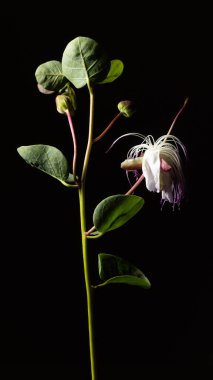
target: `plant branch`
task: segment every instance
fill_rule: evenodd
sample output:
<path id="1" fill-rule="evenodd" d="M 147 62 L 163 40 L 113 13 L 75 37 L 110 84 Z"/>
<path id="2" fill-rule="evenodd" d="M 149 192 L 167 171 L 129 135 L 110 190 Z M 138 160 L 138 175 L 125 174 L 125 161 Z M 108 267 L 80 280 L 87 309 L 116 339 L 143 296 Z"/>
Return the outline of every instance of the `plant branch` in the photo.
<path id="1" fill-rule="evenodd" d="M 88 236 L 97 229 L 96 228 L 94 225 L 93 227 L 92 227 L 86 232 L 85 233 L 86 236 Z"/>
<path id="2" fill-rule="evenodd" d="M 73 165 L 72 165 L 74 181 L 76 180 L 76 168 L 77 152 L 77 146 L 75 134 L 74 127 L 72 122 L 72 118 L 69 110 L 68 109 L 66 113 L 70 127 L 71 133 L 72 134 L 73 146 L 74 151 L 73 156 Z"/>
<path id="3" fill-rule="evenodd" d="M 183 105 L 176 115 L 167 133 L 167 135 L 171 134 L 171 132 L 178 118 L 184 109 L 186 105 L 188 102 L 188 96 L 185 100 Z"/>
<path id="4" fill-rule="evenodd" d="M 115 122 L 119 119 L 122 114 L 120 111 L 112 120 L 110 123 L 101 134 L 94 139 L 93 142 L 96 142 L 100 140 L 111 128 Z"/>
<path id="5" fill-rule="evenodd" d="M 86 177 L 90 154 L 93 142 L 93 133 L 94 115 L 94 96 L 93 89 L 89 87 L 90 101 L 89 120 L 89 128 L 88 141 L 86 151 L 82 172 L 81 180 L 82 184 L 84 182 Z"/>
<path id="6" fill-rule="evenodd" d="M 144 178 L 144 174 L 141 174 L 141 175 L 137 181 L 128 191 L 125 195 L 129 195 L 133 193 L 133 191 L 137 188 Z"/>

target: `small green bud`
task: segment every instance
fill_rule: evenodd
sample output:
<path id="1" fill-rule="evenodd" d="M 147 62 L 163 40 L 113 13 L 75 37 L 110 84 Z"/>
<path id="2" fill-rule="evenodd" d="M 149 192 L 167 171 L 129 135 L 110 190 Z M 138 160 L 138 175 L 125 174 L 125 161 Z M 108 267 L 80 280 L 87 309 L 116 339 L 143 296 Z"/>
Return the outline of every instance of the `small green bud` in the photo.
<path id="1" fill-rule="evenodd" d="M 72 103 L 73 113 L 74 114 L 77 108 L 76 98 L 76 94 L 74 88 L 69 85 L 67 85 L 65 91 L 65 95 L 69 96 L 70 99 Z"/>
<path id="2" fill-rule="evenodd" d="M 75 111 L 76 108 L 73 107 L 73 103 L 71 97 L 67 94 L 59 94 L 61 95 L 57 95 L 56 100 L 56 107 L 58 112 L 62 114 L 66 114 L 68 110 L 70 112 L 72 116 L 74 115 Z"/>
<path id="3" fill-rule="evenodd" d="M 126 101 L 122 101 L 118 103 L 118 107 L 117 105 L 119 111 L 126 117 L 131 117 L 135 112 L 136 111 L 134 102 L 133 101 L 125 100 Z"/>

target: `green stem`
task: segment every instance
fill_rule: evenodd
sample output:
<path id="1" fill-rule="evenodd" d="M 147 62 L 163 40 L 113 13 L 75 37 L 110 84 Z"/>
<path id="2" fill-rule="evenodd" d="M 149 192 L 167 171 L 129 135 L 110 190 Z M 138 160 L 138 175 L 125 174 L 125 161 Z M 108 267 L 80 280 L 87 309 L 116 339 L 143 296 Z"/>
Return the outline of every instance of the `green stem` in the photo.
<path id="1" fill-rule="evenodd" d="M 86 230 L 86 216 L 85 193 L 85 183 L 89 161 L 92 146 L 93 142 L 93 135 L 94 113 L 94 95 L 92 90 L 89 86 L 90 100 L 89 125 L 88 141 L 84 161 L 82 172 L 81 180 L 81 184 L 79 190 L 80 215 L 81 227 L 82 249 L 85 284 L 86 289 L 87 305 L 88 324 L 89 344 L 90 356 L 91 376 L 91 380 L 96 380 L 96 368 L 95 359 L 94 336 L 93 309 L 92 296 L 92 290 L 90 280 L 88 252 L 87 238 L 85 234 Z"/>
<path id="2" fill-rule="evenodd" d="M 88 327 L 89 339 L 90 362 L 91 370 L 91 379 L 96 380 L 96 368 L 95 359 L 94 336 L 94 332 L 93 313 L 92 290 L 90 282 L 88 255 L 87 238 L 85 234 L 86 228 L 85 202 L 85 191 L 81 188 L 79 192 L 80 212 L 81 224 L 82 248 L 83 261 L 86 292 L 87 302 Z"/>

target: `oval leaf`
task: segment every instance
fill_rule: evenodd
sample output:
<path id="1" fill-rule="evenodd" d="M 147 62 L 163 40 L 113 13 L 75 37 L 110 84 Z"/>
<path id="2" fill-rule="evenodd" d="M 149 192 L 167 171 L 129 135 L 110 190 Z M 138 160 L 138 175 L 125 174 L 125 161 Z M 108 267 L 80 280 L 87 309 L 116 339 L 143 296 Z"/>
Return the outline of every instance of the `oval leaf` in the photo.
<path id="1" fill-rule="evenodd" d="M 62 67 L 61 62 L 54 60 L 43 63 L 36 69 L 35 75 L 37 82 L 40 86 L 39 90 L 41 91 L 41 89 L 45 89 L 51 91 L 60 91 L 68 82 L 67 78 L 62 74 Z M 42 91 L 44 94 L 44 90 Z"/>
<path id="2" fill-rule="evenodd" d="M 100 84 L 103 84 L 112 82 L 118 78 L 122 73 L 124 68 L 124 65 L 122 61 L 116 59 L 111 61 L 110 69 L 108 73 L 106 78 L 102 81 L 98 83 Z"/>
<path id="3" fill-rule="evenodd" d="M 37 168 L 57 179 L 61 181 L 62 183 L 67 181 L 72 183 L 73 176 L 69 174 L 69 169 L 67 160 L 61 151 L 54 147 L 49 145 L 37 144 L 39 145 L 21 146 L 17 150 L 20 155 L 26 162 L 32 166 Z"/>
<path id="4" fill-rule="evenodd" d="M 118 228 L 127 222 L 136 214 L 140 211 L 144 204 L 144 199 L 138 196 L 134 195 L 113 195 L 101 201 L 96 207 L 93 214 L 93 223 L 97 230 L 103 233 Z"/>
<path id="5" fill-rule="evenodd" d="M 111 283 L 122 283 L 130 285 L 134 285 L 142 287 L 147 289 L 151 287 L 151 285 L 149 281 L 142 271 L 132 264 L 126 260 L 120 257 L 110 254 L 102 253 L 98 255 L 98 266 L 100 279 L 104 281 L 104 282 L 94 287 L 104 286 Z"/>
<path id="6" fill-rule="evenodd" d="M 62 72 L 68 79 L 76 88 L 80 88 L 86 85 L 93 84 L 97 83 L 105 78 L 110 68 L 110 62 L 106 53 L 95 40 L 87 37 L 77 37 L 68 43 L 63 53 L 62 60 Z"/>

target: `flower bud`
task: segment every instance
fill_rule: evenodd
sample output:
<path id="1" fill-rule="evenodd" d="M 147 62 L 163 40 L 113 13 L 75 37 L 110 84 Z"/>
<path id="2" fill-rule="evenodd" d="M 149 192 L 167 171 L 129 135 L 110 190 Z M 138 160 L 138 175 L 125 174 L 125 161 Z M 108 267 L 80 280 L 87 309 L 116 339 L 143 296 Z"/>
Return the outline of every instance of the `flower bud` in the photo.
<path id="1" fill-rule="evenodd" d="M 76 108 L 76 103 L 75 92 L 71 87 L 65 91 L 63 94 L 57 95 L 55 101 L 56 99 L 56 107 L 58 112 L 64 114 L 68 111 L 70 112 L 72 116 L 75 114 Z"/>
<path id="2" fill-rule="evenodd" d="M 126 117 L 130 117 L 134 114 L 136 110 L 135 107 L 135 103 L 132 101 L 127 100 L 119 102 L 117 106 L 119 111 Z"/>
<path id="3" fill-rule="evenodd" d="M 141 157 L 129 159 L 124 160 L 121 164 L 121 168 L 128 171 L 134 170 L 138 170 L 138 169 L 142 170 L 142 162 L 143 158 L 141 155 Z"/>

